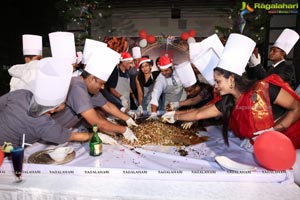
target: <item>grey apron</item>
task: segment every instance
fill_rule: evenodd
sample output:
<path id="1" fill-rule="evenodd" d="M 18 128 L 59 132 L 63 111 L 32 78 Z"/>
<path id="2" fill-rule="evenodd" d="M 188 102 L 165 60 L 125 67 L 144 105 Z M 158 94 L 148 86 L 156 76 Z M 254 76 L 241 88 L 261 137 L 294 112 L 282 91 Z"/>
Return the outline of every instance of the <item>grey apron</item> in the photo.
<path id="1" fill-rule="evenodd" d="M 186 98 L 186 94 L 181 83 L 177 85 L 169 85 L 167 84 L 167 86 L 164 92 L 165 98 L 164 107 L 171 102 L 180 101 Z M 165 81 L 167 82 L 167 80 Z"/>
<path id="2" fill-rule="evenodd" d="M 120 94 L 128 99 L 129 106 L 130 106 L 130 78 L 128 77 L 129 78 L 121 77 L 119 74 L 119 67 L 118 69 L 118 80 L 116 88 L 115 88 Z M 129 109 L 131 108 L 127 108 Z"/>

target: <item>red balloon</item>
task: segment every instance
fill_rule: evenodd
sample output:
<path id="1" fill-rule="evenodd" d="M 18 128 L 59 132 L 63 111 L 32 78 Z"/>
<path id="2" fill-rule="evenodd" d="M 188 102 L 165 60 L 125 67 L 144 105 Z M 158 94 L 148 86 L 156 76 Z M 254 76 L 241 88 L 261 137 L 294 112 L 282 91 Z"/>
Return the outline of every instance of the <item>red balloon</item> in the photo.
<path id="1" fill-rule="evenodd" d="M 183 32 L 181 35 L 181 39 L 185 41 L 189 38 L 189 34 L 187 32 Z"/>
<path id="2" fill-rule="evenodd" d="M 0 167 L 2 165 L 4 158 L 5 153 L 3 151 L 1 147 L 0 148 Z"/>
<path id="3" fill-rule="evenodd" d="M 139 33 L 139 37 L 142 39 L 146 39 L 147 37 L 147 32 L 144 30 L 140 30 Z"/>
<path id="4" fill-rule="evenodd" d="M 190 37 L 195 37 L 196 35 L 196 31 L 194 29 L 190 29 L 188 33 Z"/>
<path id="5" fill-rule="evenodd" d="M 147 42 L 150 44 L 155 43 L 156 39 L 154 35 L 148 35 L 147 38 Z"/>
<path id="6" fill-rule="evenodd" d="M 272 170 L 286 170 L 291 168 L 295 162 L 296 158 L 296 151 L 294 146 L 290 139 L 285 135 L 277 131 L 267 131 L 260 134 L 257 138 L 254 143 L 254 154 L 256 158 L 260 165 L 267 169 Z"/>

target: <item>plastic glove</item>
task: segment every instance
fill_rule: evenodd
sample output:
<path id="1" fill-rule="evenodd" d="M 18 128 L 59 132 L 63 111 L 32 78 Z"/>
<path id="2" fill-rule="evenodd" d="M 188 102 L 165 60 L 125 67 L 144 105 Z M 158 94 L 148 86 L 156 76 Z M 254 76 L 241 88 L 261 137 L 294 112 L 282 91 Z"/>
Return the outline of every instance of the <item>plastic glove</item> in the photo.
<path id="1" fill-rule="evenodd" d="M 190 129 L 194 123 L 195 122 L 185 122 L 181 124 L 181 127 L 184 129 Z"/>
<path id="2" fill-rule="evenodd" d="M 129 127 L 133 127 L 133 126 L 137 127 L 138 126 L 132 118 L 129 118 L 126 122 L 127 126 Z"/>
<path id="3" fill-rule="evenodd" d="M 179 107 L 179 102 L 170 102 L 170 109 L 173 110 L 177 110 Z"/>
<path id="4" fill-rule="evenodd" d="M 250 58 L 249 63 L 249 67 L 254 67 L 261 63 L 261 58 L 259 53 L 258 52 L 258 57 L 256 57 L 254 53 L 253 53 Z"/>
<path id="5" fill-rule="evenodd" d="M 122 106 L 128 109 L 129 109 L 129 101 L 125 96 L 121 96 L 120 98 Z"/>
<path id="6" fill-rule="evenodd" d="M 150 116 L 146 119 L 147 121 L 152 120 L 158 120 L 158 116 L 156 112 L 152 112 Z"/>
<path id="7" fill-rule="evenodd" d="M 134 141 L 138 141 L 137 137 L 136 137 L 130 128 L 126 128 L 126 130 L 123 134 L 124 138 L 130 142 L 133 143 Z"/>
<path id="8" fill-rule="evenodd" d="M 140 104 L 140 106 L 138 106 L 137 111 L 136 113 L 138 117 L 142 115 L 143 113 L 143 108 Z"/>
<path id="9" fill-rule="evenodd" d="M 102 133 L 98 133 L 98 135 L 104 144 L 109 144 L 114 145 L 118 144 L 116 140 L 111 137 L 107 135 Z"/>
<path id="10" fill-rule="evenodd" d="M 137 118 L 137 114 L 133 111 L 128 111 L 127 113 L 131 118 L 136 119 Z"/>
<path id="11" fill-rule="evenodd" d="M 166 112 L 162 117 L 162 121 L 165 122 L 172 123 L 172 124 L 176 122 L 175 118 L 174 120 L 175 111 L 169 111 L 171 112 Z"/>
<path id="12" fill-rule="evenodd" d="M 240 147 L 247 149 L 251 147 L 252 145 L 250 141 L 250 139 L 246 138 L 241 142 Z M 274 129 L 272 126 L 271 128 L 255 132 L 255 133 L 252 134 L 254 135 L 252 139 L 254 142 L 257 137 L 258 136 L 264 132 L 267 131 L 273 131 Z"/>

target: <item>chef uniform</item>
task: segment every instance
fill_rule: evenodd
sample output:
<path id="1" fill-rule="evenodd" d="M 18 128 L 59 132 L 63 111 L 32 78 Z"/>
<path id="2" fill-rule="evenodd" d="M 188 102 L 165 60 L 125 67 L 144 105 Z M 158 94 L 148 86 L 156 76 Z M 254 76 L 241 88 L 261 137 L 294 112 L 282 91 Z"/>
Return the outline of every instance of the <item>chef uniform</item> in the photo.
<path id="1" fill-rule="evenodd" d="M 46 141 L 61 144 L 67 142 L 72 133 L 68 129 L 64 128 L 49 116 L 50 115 L 42 114 L 47 111 L 45 109 L 38 117 L 34 117 L 29 114 L 31 110 L 31 104 L 33 100 L 39 105 L 50 108 L 54 108 L 65 101 L 69 87 L 72 73 L 71 65 L 62 60 L 60 60 L 53 58 L 44 58 L 39 61 L 34 93 L 28 90 L 22 90 L 22 89 L 10 92 L 0 97 L 0 144 L 11 141 L 14 147 L 19 146 L 22 142 L 22 135 L 25 134 L 26 143 L 33 143 L 37 141 Z"/>
<path id="2" fill-rule="evenodd" d="M 123 62 L 128 62 L 133 61 L 131 54 L 127 52 L 123 52 L 122 54 L 121 52 L 121 60 L 120 58 L 121 63 L 115 67 L 115 68 L 108 80 L 106 86 L 109 92 L 111 88 L 113 88 L 122 96 L 119 98 L 117 97 L 112 94 L 111 93 L 111 98 L 114 98 L 117 102 L 121 103 L 124 108 L 129 109 L 130 109 L 130 89 L 131 91 L 130 85 L 129 66 L 127 66 L 131 63 L 125 63 L 123 64 Z M 125 71 L 121 71 L 121 65 L 125 65 Z"/>
<path id="3" fill-rule="evenodd" d="M 82 117 L 81 117 L 80 113 L 96 107 L 100 107 L 107 103 L 107 101 L 100 92 L 96 95 L 90 95 L 86 84 L 82 78 L 78 77 L 72 77 L 71 84 L 66 103 L 66 108 L 62 111 L 51 116 L 54 118 L 54 119 L 65 127 L 72 128 L 81 121 Z M 104 81 L 106 81 L 110 75 L 115 66 L 119 61 L 120 55 L 116 52 L 105 46 L 97 45 L 99 46 L 90 46 L 84 49 L 86 51 L 90 51 L 90 55 L 88 59 L 84 59 L 87 64 L 85 70 L 89 73 Z"/>
<path id="4" fill-rule="evenodd" d="M 32 91 L 33 91 L 34 82 L 36 78 L 36 74 L 38 69 L 38 60 L 33 59 L 29 62 L 24 64 L 20 64 L 12 66 L 8 71 L 9 73 L 12 77 L 10 81 L 10 91 L 13 91 L 19 89 L 26 89 Z M 23 52 L 24 57 L 31 56 L 38 56 L 42 57 L 42 36 L 37 35 L 25 34 L 22 36 Z"/>
<path id="5" fill-rule="evenodd" d="M 259 58 L 254 57 L 255 55 L 253 54 L 250 59 L 249 68 L 249 73 L 254 76 L 258 79 L 262 79 L 271 74 L 277 74 L 285 81 L 294 89 L 296 88 L 294 69 L 294 66 L 291 64 L 290 66 L 283 58 L 282 60 L 275 63 L 274 62 L 272 66 L 268 66 L 266 70 L 260 63 L 260 56 L 259 54 Z M 291 50 L 298 40 L 299 36 L 297 32 L 293 30 L 286 28 L 280 35 L 275 42 L 272 47 L 276 47 L 280 49 L 285 52 L 285 55 L 288 55 Z"/>
<path id="6" fill-rule="evenodd" d="M 178 74 L 175 66 L 175 69 L 176 70 L 172 69 L 173 71 L 171 76 L 167 78 L 161 73 L 159 74 L 157 78 L 153 89 L 152 96 L 150 103 L 151 104 L 157 107 L 159 106 L 158 103 L 161 96 L 162 95 L 164 95 L 164 108 L 169 102 L 180 101 L 186 99 L 186 94 L 183 88 L 182 82 L 181 81 L 178 76 Z M 173 64 L 171 59 L 170 58 L 165 56 L 161 56 L 158 62 L 159 68 L 160 70 L 165 69 L 172 68 Z M 152 109 L 152 114 L 154 114 L 153 112 L 157 111 Z"/>
<path id="7" fill-rule="evenodd" d="M 133 47 L 132 50 L 132 55 L 134 63 L 134 65 L 129 69 L 130 83 L 130 87 L 132 92 L 130 98 L 130 103 L 131 101 L 130 107 L 132 110 L 136 110 L 138 106 L 138 96 L 136 83 L 135 81 L 138 71 L 139 68 L 138 67 L 139 60 L 142 58 L 141 49 L 140 47 Z"/>

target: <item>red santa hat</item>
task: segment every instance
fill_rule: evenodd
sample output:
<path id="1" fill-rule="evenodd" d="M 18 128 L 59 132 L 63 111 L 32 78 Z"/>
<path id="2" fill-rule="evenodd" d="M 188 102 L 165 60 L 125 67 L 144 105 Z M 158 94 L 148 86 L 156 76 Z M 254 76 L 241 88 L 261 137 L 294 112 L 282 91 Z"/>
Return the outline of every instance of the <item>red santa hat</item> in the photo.
<path id="1" fill-rule="evenodd" d="M 122 52 L 121 55 L 121 61 L 129 61 L 133 60 L 133 58 L 129 52 Z"/>
<path id="2" fill-rule="evenodd" d="M 152 60 L 148 58 L 142 58 L 139 60 L 138 67 L 139 69 L 143 63 L 148 62 L 152 64 Z"/>
<path id="3" fill-rule="evenodd" d="M 158 67 L 161 69 L 166 69 L 172 66 L 173 62 L 172 64 L 172 59 L 166 56 L 161 56 L 159 59 L 158 63 Z"/>

